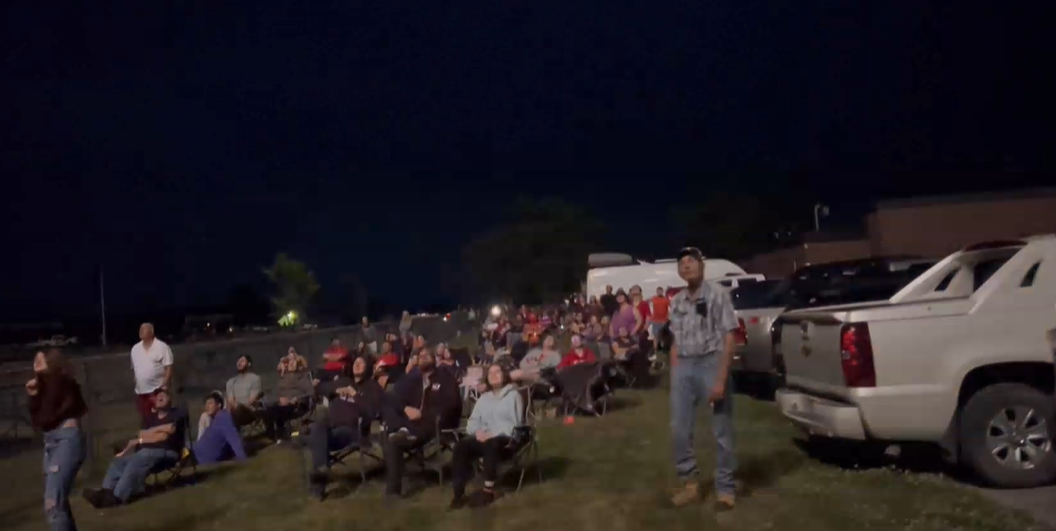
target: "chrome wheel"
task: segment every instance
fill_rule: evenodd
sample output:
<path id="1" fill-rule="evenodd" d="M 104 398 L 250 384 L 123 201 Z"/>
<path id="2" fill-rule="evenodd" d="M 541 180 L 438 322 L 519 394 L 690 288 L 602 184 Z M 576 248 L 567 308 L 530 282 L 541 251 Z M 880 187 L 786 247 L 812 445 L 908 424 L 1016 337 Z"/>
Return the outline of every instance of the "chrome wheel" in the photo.
<path id="1" fill-rule="evenodd" d="M 992 456 L 1003 466 L 1017 470 L 1030 470 L 1039 464 L 1052 449 L 1052 443 L 1046 422 L 1042 415 L 1033 408 L 1024 406 L 1002 408 L 990 421 L 987 434 L 987 446 Z"/>

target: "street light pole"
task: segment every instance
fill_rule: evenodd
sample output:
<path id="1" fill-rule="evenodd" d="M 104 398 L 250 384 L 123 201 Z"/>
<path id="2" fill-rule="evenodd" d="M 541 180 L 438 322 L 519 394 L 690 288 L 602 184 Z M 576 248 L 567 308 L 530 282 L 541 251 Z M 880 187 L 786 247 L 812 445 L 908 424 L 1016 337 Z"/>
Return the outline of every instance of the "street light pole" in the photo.
<path id="1" fill-rule="evenodd" d="M 815 232 L 820 232 L 820 216 L 827 216 L 829 213 L 829 207 L 820 203 L 814 204 L 814 210 Z"/>
<path id="2" fill-rule="evenodd" d="M 100 267 L 99 283 L 100 291 L 101 316 L 102 326 L 102 334 L 101 336 L 102 344 L 105 348 L 107 345 L 106 325 L 105 304 L 104 275 L 102 267 Z"/>

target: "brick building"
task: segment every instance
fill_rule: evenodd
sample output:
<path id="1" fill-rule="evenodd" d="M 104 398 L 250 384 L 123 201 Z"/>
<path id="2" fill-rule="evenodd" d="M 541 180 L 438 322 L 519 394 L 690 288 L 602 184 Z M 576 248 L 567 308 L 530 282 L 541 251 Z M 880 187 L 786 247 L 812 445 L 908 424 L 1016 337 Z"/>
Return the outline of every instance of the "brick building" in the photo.
<path id="1" fill-rule="evenodd" d="M 865 219 L 866 235 L 840 235 L 821 233 L 808 233 L 795 245 L 754 256 L 743 264 L 748 272 L 765 274 L 769 277 L 781 277 L 804 265 L 875 256 L 909 255 L 939 258 L 973 243 L 990 240 L 1013 239 L 1035 234 L 1056 233 L 1056 187 L 992 193 L 926 197 L 881 201 Z"/>

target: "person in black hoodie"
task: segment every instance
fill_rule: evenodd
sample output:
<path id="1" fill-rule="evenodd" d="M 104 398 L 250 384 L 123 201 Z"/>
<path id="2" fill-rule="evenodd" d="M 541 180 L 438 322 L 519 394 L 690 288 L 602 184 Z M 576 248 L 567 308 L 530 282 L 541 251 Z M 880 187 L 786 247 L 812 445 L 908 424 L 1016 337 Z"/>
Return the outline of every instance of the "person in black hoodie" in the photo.
<path id="1" fill-rule="evenodd" d="M 451 372 L 437 369 L 434 354 L 430 348 L 422 348 L 418 355 L 418 370 L 408 373 L 398 382 L 396 391 L 383 412 L 387 436 L 383 441 L 387 480 L 386 495 L 400 497 L 402 490 L 402 479 L 404 467 L 404 451 L 422 446 L 438 436 L 438 430 L 457 428 L 461 416 L 462 402 L 458 382 Z"/>
<path id="2" fill-rule="evenodd" d="M 332 382 L 325 382 L 320 392 L 325 394 L 329 400 L 327 421 L 313 423 L 306 442 L 312 458 L 312 471 L 310 475 L 310 494 L 322 500 L 329 478 L 329 452 L 360 444 L 369 433 L 369 424 L 380 416 L 384 392 L 380 385 L 371 377 L 369 365 L 364 357 L 357 357 L 346 373 Z"/>

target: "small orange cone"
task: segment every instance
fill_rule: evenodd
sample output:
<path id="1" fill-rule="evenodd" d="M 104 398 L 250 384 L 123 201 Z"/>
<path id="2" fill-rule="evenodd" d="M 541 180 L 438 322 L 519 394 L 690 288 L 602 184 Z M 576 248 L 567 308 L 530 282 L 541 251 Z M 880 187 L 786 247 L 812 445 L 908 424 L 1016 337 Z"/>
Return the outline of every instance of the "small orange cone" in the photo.
<path id="1" fill-rule="evenodd" d="M 574 424 L 575 420 L 574 416 L 568 415 L 570 416 L 565 416 L 563 420 L 563 425 L 567 425 L 566 426 Z"/>

